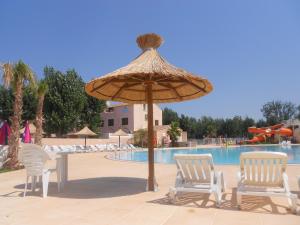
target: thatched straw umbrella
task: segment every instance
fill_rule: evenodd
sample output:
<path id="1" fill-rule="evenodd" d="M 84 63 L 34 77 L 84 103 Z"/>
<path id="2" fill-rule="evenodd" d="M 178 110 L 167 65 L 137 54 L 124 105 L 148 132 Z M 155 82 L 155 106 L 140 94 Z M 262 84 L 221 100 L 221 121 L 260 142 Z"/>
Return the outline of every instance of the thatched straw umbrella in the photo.
<path id="1" fill-rule="evenodd" d="M 120 149 L 120 144 L 121 142 L 120 137 L 122 136 L 128 136 L 128 132 L 127 134 L 123 129 L 120 129 L 118 130 L 111 135 L 116 136 L 118 136 L 119 138 L 119 142 L 118 145 Z"/>
<path id="2" fill-rule="evenodd" d="M 154 191 L 156 187 L 154 172 L 154 154 L 153 141 L 153 103 L 157 103 L 176 102 L 188 100 L 200 97 L 205 95 L 212 91 L 213 87 L 209 81 L 205 79 L 178 68 L 170 64 L 160 56 L 156 49 L 162 44 L 163 40 L 158 34 L 147 34 L 137 37 L 137 45 L 142 49 L 142 53 L 128 65 L 104 76 L 95 79 L 86 84 L 85 89 L 88 94 L 99 99 L 109 100 L 130 103 L 148 103 L 148 160 L 149 166 L 148 191 Z"/>
<path id="3" fill-rule="evenodd" d="M 72 134 L 72 135 L 81 136 L 85 138 L 85 148 L 86 146 L 86 137 L 89 136 L 96 136 L 97 134 L 92 131 L 91 131 L 86 125 L 83 129 L 77 132 Z"/>

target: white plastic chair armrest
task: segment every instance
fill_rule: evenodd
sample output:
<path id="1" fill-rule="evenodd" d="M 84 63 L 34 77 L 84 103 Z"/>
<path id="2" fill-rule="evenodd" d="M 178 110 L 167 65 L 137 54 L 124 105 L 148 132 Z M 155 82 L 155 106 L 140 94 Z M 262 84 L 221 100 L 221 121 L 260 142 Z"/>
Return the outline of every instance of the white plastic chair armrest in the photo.
<path id="1" fill-rule="evenodd" d="M 284 188 L 288 194 L 289 192 L 290 194 L 290 190 L 288 182 L 288 177 L 286 173 L 284 171 L 282 175 L 283 180 L 283 184 Z"/>
<path id="2" fill-rule="evenodd" d="M 243 178 L 244 180 L 244 175 L 242 175 L 241 171 L 238 171 L 237 174 L 237 185 L 238 187 L 241 185 Z"/>
<path id="3" fill-rule="evenodd" d="M 222 171 L 217 171 L 216 174 L 216 183 L 217 187 L 221 190 L 222 193 L 222 189 L 224 191 L 226 187 L 225 182 L 224 175 Z"/>

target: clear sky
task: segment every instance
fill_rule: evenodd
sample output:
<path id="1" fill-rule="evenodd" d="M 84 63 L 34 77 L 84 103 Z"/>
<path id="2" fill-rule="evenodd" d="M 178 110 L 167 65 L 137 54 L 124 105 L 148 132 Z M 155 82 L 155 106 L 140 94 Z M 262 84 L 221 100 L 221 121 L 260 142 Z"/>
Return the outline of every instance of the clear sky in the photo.
<path id="1" fill-rule="evenodd" d="M 186 102 L 166 105 L 180 113 L 196 117 L 204 115 L 216 117 L 231 117 L 235 115 L 250 116 L 258 119 L 262 117 L 260 109 L 264 103 L 273 100 L 291 101 L 300 105 L 300 0 L 251 0 L 245 1 L 235 0 L 217 1 L 211 0 L 203 1 L 197 0 L 193 1 L 159 0 L 145 1 L 141 0 L 131 1 L 100 0 L 76 1 L 58 0 L 44 1 L 0 0 L 0 62 L 21 60 L 27 62 L 40 78 L 45 65 L 49 65 L 61 70 L 73 68 L 87 81 L 93 78 L 107 73 L 127 64 L 141 52 L 135 43 L 136 35 L 151 32 L 159 33 L 166 40 L 158 51 L 172 64 L 208 78 L 214 86 L 214 91 L 206 97 Z"/>

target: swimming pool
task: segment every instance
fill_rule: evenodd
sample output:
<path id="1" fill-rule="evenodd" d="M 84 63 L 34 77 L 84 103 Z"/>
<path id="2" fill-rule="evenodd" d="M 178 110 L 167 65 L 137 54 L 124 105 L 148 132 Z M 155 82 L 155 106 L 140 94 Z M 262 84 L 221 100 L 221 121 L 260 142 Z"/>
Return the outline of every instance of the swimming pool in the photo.
<path id="1" fill-rule="evenodd" d="M 300 164 L 300 145 L 296 146 L 287 147 L 275 146 L 251 146 L 232 147 L 224 148 L 188 149 L 179 149 L 157 150 L 155 152 L 155 163 L 163 163 L 170 164 L 174 163 L 174 154 L 196 154 L 211 153 L 213 157 L 214 163 L 221 165 L 239 164 L 239 157 L 242 152 L 257 151 L 269 151 L 282 152 L 287 153 L 288 157 L 288 163 L 293 164 Z M 134 161 L 145 162 L 148 160 L 147 151 L 134 151 L 130 152 L 121 152 L 115 155 L 115 159 L 124 160 L 129 160 Z"/>

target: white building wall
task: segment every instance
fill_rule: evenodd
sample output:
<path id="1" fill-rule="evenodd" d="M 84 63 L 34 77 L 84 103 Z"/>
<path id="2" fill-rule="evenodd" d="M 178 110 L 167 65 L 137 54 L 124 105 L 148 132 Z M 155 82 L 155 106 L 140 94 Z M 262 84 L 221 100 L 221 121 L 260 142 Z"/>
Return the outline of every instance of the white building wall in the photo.
<path id="1" fill-rule="evenodd" d="M 104 122 L 104 126 L 100 128 L 102 133 L 113 133 L 121 128 L 128 132 L 132 132 L 141 129 L 146 129 L 148 124 L 147 116 L 147 105 L 142 104 L 138 104 L 130 105 L 123 104 L 118 106 L 112 106 L 113 112 L 105 112 L 101 113 L 101 118 Z M 158 125 L 162 125 L 162 111 L 157 104 L 153 104 L 153 121 L 155 126 L 155 121 L 158 121 Z M 128 125 L 121 125 L 122 118 L 128 118 Z M 114 126 L 108 126 L 108 119 L 114 119 Z"/>

